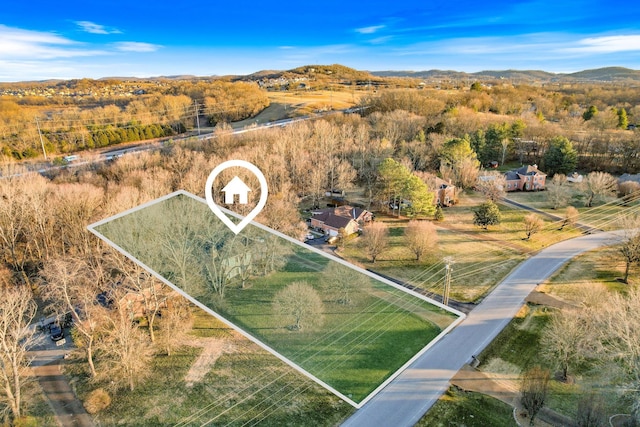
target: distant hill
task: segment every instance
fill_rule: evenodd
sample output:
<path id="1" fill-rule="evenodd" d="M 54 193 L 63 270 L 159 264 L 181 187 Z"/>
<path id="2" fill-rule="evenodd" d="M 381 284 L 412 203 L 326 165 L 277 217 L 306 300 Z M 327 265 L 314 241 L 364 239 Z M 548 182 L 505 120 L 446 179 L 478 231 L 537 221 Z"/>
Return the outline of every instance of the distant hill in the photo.
<path id="1" fill-rule="evenodd" d="M 445 70 L 409 71 L 375 71 L 370 74 L 382 77 L 407 77 L 427 79 L 449 79 L 453 80 L 464 79 L 506 79 L 524 81 L 551 82 L 551 81 L 566 82 L 582 81 L 585 82 L 640 81 L 640 70 L 635 70 L 622 67 L 607 67 L 597 69 L 581 71 L 574 73 L 552 73 L 540 70 L 487 70 L 473 73 Z"/>
<path id="2" fill-rule="evenodd" d="M 288 79 L 299 77 L 311 77 L 318 80 L 327 79 L 334 79 L 354 81 L 379 80 L 381 76 L 376 76 L 366 71 L 362 71 L 338 64 L 331 65 L 307 65 L 288 70 L 281 71 L 273 70 L 264 70 L 256 72 L 246 76 L 237 76 L 237 80 L 252 80 L 275 79 L 281 78 Z"/>

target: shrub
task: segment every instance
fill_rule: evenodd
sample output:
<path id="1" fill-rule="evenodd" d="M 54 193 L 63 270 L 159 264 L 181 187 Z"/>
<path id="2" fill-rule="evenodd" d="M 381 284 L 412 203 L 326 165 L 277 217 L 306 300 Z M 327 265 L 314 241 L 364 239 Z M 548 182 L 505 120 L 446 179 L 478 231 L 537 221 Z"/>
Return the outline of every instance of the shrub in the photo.
<path id="1" fill-rule="evenodd" d="M 93 415 L 100 412 L 105 409 L 109 406 L 111 402 L 111 398 L 107 392 L 103 388 L 99 388 L 90 392 L 85 400 L 83 404 L 88 413 Z"/>

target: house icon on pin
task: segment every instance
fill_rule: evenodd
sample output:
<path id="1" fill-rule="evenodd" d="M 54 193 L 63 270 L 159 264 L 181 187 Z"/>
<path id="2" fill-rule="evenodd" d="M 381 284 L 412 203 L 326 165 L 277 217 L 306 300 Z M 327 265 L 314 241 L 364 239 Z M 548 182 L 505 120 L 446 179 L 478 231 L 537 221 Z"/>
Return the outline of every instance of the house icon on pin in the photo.
<path id="1" fill-rule="evenodd" d="M 236 195 L 238 194 L 239 204 L 248 204 L 248 192 L 252 190 L 237 176 L 236 176 L 220 191 L 225 192 L 224 204 L 234 204 L 234 200 Z"/>

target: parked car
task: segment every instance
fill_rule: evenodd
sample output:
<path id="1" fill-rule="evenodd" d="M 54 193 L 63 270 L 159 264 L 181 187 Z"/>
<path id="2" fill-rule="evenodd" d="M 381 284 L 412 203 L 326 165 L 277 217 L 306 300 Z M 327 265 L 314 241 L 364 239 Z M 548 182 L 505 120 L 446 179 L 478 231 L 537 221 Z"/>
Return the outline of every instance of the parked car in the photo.
<path id="1" fill-rule="evenodd" d="M 50 326 L 50 336 L 53 341 L 58 341 L 64 338 L 64 333 L 62 328 L 57 324 L 54 324 Z"/>
<path id="2" fill-rule="evenodd" d="M 315 236 L 313 234 L 309 233 L 307 233 L 305 237 L 305 240 L 311 240 L 315 239 Z"/>

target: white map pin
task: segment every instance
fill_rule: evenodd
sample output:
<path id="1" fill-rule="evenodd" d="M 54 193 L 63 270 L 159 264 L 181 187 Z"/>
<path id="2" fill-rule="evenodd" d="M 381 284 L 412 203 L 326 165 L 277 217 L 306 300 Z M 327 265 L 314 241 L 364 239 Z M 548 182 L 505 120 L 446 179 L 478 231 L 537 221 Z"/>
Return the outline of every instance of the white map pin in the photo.
<path id="1" fill-rule="evenodd" d="M 229 160 L 215 167 L 209 176 L 206 182 L 205 193 L 207 204 L 215 215 L 232 231 L 236 234 L 240 233 L 261 211 L 264 207 L 266 203 L 268 195 L 268 189 L 267 182 L 262 172 L 256 166 L 249 162 L 241 160 Z M 260 184 L 260 197 L 258 203 L 252 211 L 237 224 L 230 219 L 213 200 L 212 191 L 213 182 L 218 175 L 224 170 L 233 167 L 241 167 L 249 170 L 257 177 Z M 236 176 L 232 181 L 237 180 Z"/>

